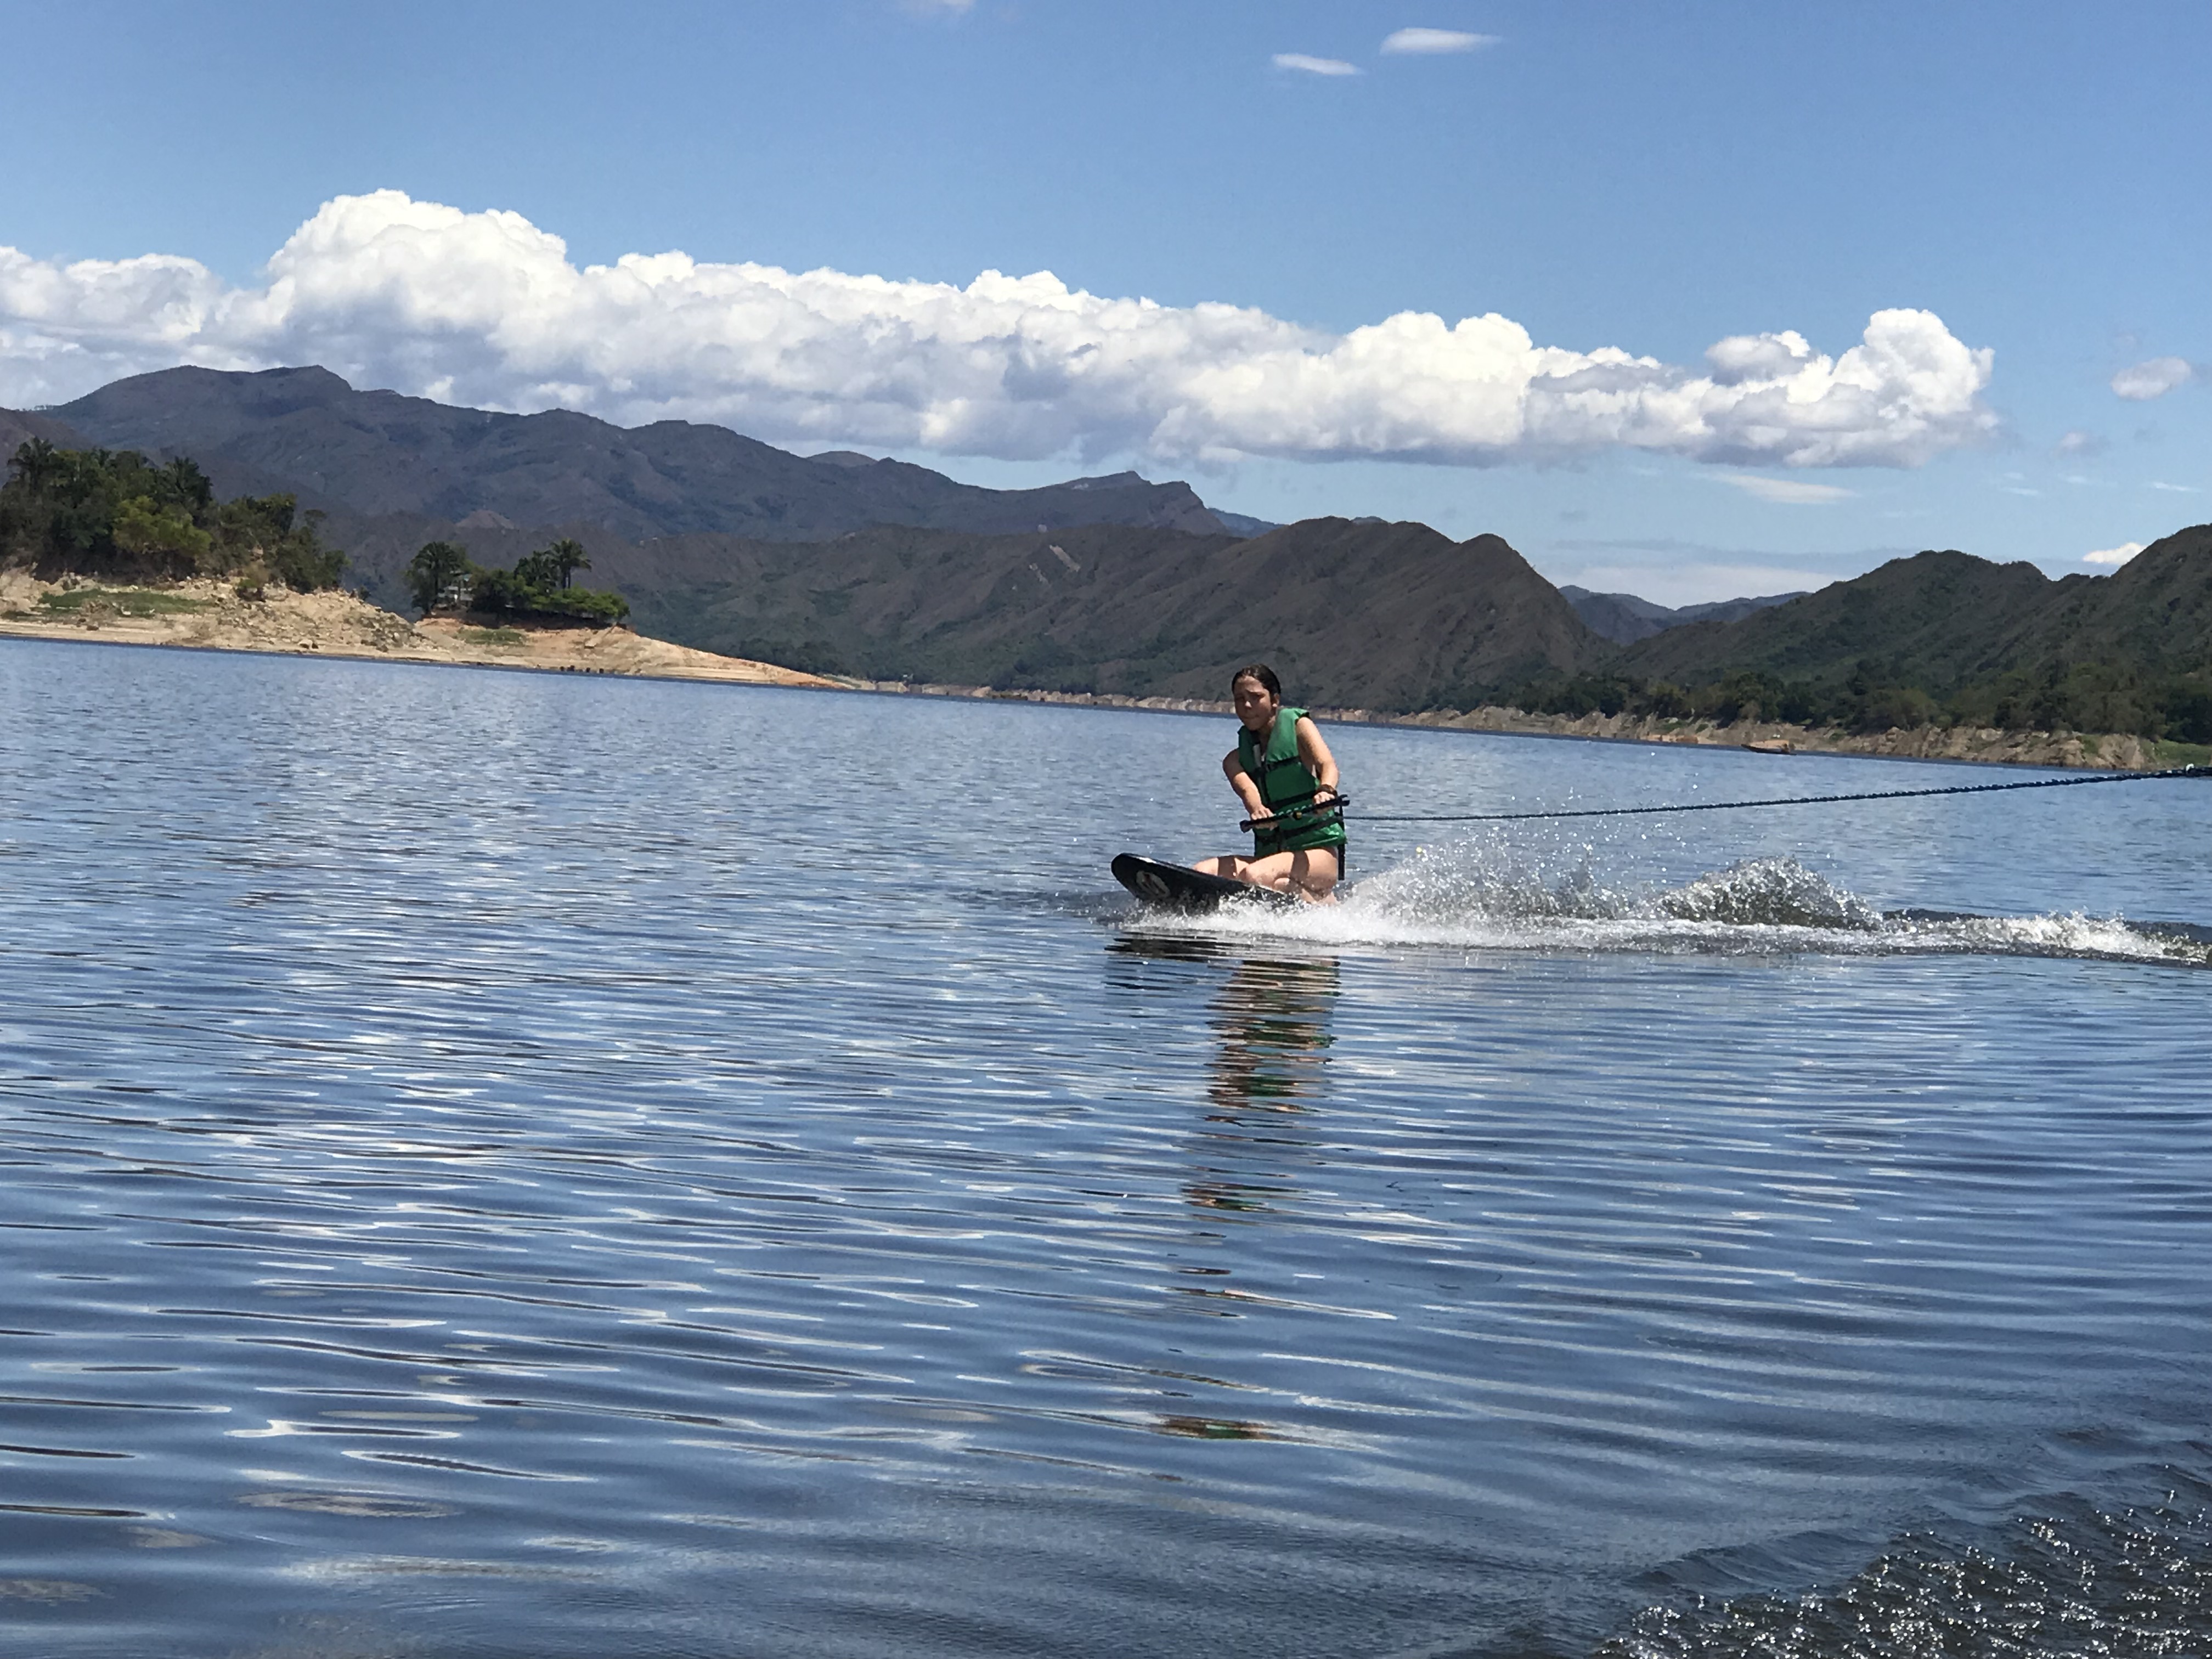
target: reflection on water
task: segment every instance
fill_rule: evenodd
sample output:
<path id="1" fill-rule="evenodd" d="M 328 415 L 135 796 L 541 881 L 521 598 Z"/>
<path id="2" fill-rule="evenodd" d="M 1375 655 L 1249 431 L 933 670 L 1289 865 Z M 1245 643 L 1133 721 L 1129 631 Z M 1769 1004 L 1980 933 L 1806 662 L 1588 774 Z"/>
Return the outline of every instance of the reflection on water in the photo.
<path id="1" fill-rule="evenodd" d="M 1208 1097 L 1219 1109 L 1213 1121 L 1235 1124 L 1243 1110 L 1296 1111 L 1311 1107 L 1322 1098 L 1330 1036 L 1327 1023 L 1339 990 L 1339 966 L 1332 957 L 1303 961 L 1249 957 L 1234 965 L 1213 1000 L 1212 1012 L 1221 1034 Z"/>
<path id="2" fill-rule="evenodd" d="M 1257 1160 L 1263 1168 L 1279 1167 L 1283 1153 L 1307 1145 L 1280 1115 L 1310 1109 L 1322 1099 L 1329 1010 L 1337 993 L 1337 967 L 1332 959 L 1308 962 L 1249 957 L 1234 962 L 1211 1002 L 1211 1012 L 1218 1033 L 1206 1095 L 1212 1106 L 1194 1152 L 1206 1162 L 1206 1172 L 1188 1182 L 1184 1190 L 1193 1205 L 1215 1210 L 1261 1212 L 1292 1196 L 1289 1187 L 1236 1172 Z"/>
<path id="3" fill-rule="evenodd" d="M 1314 1145 L 1291 1119 L 1325 1103 L 1330 1018 L 1340 991 L 1340 967 L 1333 957 L 1297 957 L 1253 954 L 1209 938 L 1136 932 L 1116 935 L 1107 946 L 1109 956 L 1197 964 L 1213 984 L 1188 986 L 1186 994 L 1204 997 L 1212 1036 L 1206 1097 L 1211 1106 L 1194 1139 L 1192 1157 L 1202 1168 L 1183 1188 L 1191 1204 L 1204 1209 L 1261 1214 L 1294 1194 L 1295 1189 L 1255 1171 L 1281 1170 L 1287 1155 Z"/>
<path id="4" fill-rule="evenodd" d="M 1281 1437 L 1273 1431 L 1259 1424 L 1230 1419 L 1199 1418 L 1179 1415 L 1165 1415 L 1158 1420 L 1163 1432 L 1202 1439 L 1257 1440 Z"/>

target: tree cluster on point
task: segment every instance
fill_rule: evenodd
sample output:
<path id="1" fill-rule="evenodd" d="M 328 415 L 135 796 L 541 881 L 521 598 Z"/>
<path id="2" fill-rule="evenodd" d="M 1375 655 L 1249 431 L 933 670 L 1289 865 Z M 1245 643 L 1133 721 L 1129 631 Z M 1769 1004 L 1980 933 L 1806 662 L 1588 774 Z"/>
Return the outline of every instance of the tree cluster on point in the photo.
<path id="1" fill-rule="evenodd" d="M 623 621 L 630 611 L 628 601 L 617 593 L 573 586 L 574 573 L 592 568 L 584 546 L 572 538 L 562 538 L 519 560 L 512 569 L 478 568 L 459 544 L 441 539 L 422 545 L 403 573 L 416 607 L 426 616 L 442 611 L 466 611 L 500 618 L 605 626 Z"/>
<path id="2" fill-rule="evenodd" d="M 41 576 L 85 575 L 173 581 L 197 576 L 234 578 L 241 594 L 258 594 L 270 580 L 301 592 L 338 586 L 346 556 L 320 542 L 321 512 L 299 513 L 296 495 L 284 493 L 216 502 L 211 483 L 194 460 L 180 456 L 159 465 L 137 451 L 68 450 L 34 437 L 20 446 L 8 462 L 8 479 L 0 488 L 0 562 L 25 561 Z"/>

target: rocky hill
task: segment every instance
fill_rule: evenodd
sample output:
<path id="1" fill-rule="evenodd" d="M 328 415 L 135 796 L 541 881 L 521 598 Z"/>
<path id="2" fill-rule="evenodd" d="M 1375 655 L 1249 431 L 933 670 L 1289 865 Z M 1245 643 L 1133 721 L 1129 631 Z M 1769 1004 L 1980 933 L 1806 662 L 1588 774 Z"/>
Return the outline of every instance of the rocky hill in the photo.
<path id="1" fill-rule="evenodd" d="M 1996 563 L 1954 550 L 1924 552 L 1733 623 L 1706 623 L 1668 630 L 1631 647 L 1618 659 L 1621 672 L 1684 684 L 1746 671 L 1821 685 L 1840 684 L 1866 663 L 1882 674 L 1941 697 L 1959 687 L 2008 674 L 2039 675 L 2085 662 L 2112 661 L 2158 672 L 2185 672 L 2212 665 L 2212 525 L 2184 529 L 2157 542 L 2110 576 L 2073 574 L 2053 580 L 2029 562 Z"/>
<path id="2" fill-rule="evenodd" d="M 81 448 L 89 447 L 91 441 L 66 424 L 45 414 L 0 409 L 0 462 L 14 453 L 21 445 L 33 439 L 43 439 L 59 448 Z"/>
<path id="3" fill-rule="evenodd" d="M 1597 592 L 1569 584 L 1559 590 L 1584 623 L 1600 635 L 1620 645 L 1632 644 L 1670 629 L 1700 621 L 1729 622 L 1802 596 L 1802 592 L 1705 603 L 1683 607 L 1668 607 L 1626 592 Z"/>
<path id="4" fill-rule="evenodd" d="M 990 538 L 882 526 L 817 546 L 691 537 L 623 551 L 594 577 L 620 569 L 641 628 L 702 648 L 864 677 L 1175 696 L 1219 696 L 1221 675 L 1254 657 L 1272 661 L 1302 701 L 1396 710 L 1475 703 L 1485 690 L 1540 672 L 1578 672 L 1611 654 L 1549 584 L 1497 536 L 1456 543 L 1425 526 L 1321 519 L 1282 527 L 1253 539 L 1109 526 Z"/>
<path id="5" fill-rule="evenodd" d="M 593 526 L 627 540 L 692 533 L 728 533 L 769 540 L 822 540 L 873 524 L 890 523 L 992 533 L 1109 522 L 1219 534 L 1224 527 L 1185 483 L 1152 483 L 1130 472 L 1012 492 L 965 485 L 921 466 L 842 452 L 805 459 L 720 427 L 672 420 L 631 430 L 568 410 L 521 416 L 460 408 L 384 391 L 360 391 L 319 367 L 236 373 L 185 367 L 121 380 L 46 415 L 99 446 L 195 459 L 224 495 L 296 491 L 303 504 L 359 520 L 398 516 L 489 528 Z"/>

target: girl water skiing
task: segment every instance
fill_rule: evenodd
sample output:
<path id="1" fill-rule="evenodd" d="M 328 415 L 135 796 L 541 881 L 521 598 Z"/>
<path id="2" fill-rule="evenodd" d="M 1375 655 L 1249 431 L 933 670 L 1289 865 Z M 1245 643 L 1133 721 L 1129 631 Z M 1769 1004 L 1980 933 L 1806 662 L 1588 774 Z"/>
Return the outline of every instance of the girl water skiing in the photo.
<path id="1" fill-rule="evenodd" d="M 1267 665 L 1255 663 L 1238 670 L 1231 678 L 1232 702 L 1242 728 L 1237 748 L 1224 757 L 1222 769 L 1252 822 L 1255 844 L 1253 855 L 1228 854 L 1200 861 L 1193 867 L 1201 872 L 1289 893 L 1311 902 L 1333 902 L 1334 887 L 1344 874 L 1346 838 L 1340 812 L 1328 810 L 1339 796 L 1336 763 L 1315 723 L 1303 708 L 1284 707 L 1279 678 Z"/>

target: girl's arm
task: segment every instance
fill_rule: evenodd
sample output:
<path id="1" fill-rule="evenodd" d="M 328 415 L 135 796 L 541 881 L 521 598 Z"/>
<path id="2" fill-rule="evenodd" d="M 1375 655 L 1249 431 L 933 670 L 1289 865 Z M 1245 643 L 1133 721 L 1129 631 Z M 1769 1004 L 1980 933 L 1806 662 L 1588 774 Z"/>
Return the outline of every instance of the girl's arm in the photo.
<path id="1" fill-rule="evenodd" d="M 1238 751 L 1232 750 L 1224 757 L 1223 769 L 1232 788 L 1246 808 L 1248 819 L 1261 819 L 1273 816 L 1267 805 L 1255 782 L 1244 769 Z"/>
<path id="2" fill-rule="evenodd" d="M 1299 758 L 1317 780 L 1318 789 L 1334 795 L 1337 793 L 1339 776 L 1336 763 L 1314 721 L 1309 717 L 1301 717 L 1297 722 L 1295 732 Z"/>

